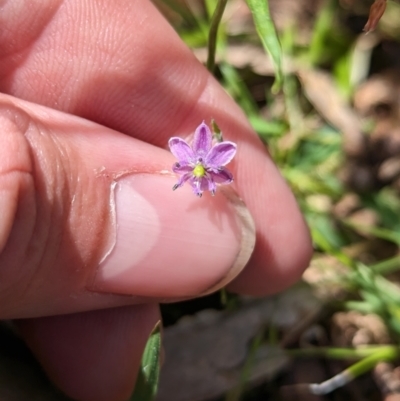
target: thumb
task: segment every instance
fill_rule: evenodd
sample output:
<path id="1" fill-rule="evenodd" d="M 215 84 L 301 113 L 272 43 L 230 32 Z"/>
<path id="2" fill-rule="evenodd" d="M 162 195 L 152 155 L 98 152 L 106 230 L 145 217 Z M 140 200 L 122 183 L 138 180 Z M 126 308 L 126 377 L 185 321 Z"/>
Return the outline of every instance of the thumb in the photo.
<path id="1" fill-rule="evenodd" d="M 169 152 L 87 121 L 2 95 L 0 99 L 0 270 L 0 318 L 30 317 L 82 311 L 139 302 L 144 299 L 163 300 L 195 296 L 219 288 L 232 279 L 240 272 L 250 257 L 255 241 L 253 223 L 247 210 L 236 196 L 227 191 L 197 199 L 189 188 L 181 188 L 174 193 L 171 189 L 177 180 L 169 171 L 174 160 Z"/>

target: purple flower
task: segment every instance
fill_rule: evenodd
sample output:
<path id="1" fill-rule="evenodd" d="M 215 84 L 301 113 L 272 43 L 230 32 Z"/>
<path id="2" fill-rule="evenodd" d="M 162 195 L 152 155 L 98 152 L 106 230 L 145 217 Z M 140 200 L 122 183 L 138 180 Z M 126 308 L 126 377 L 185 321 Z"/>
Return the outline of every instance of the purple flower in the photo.
<path id="1" fill-rule="evenodd" d="M 200 197 L 204 191 L 209 190 L 213 196 L 216 191 L 217 184 L 230 184 L 233 180 L 233 176 L 224 166 L 232 160 L 236 153 L 236 143 L 225 141 L 212 145 L 212 134 L 208 126 L 203 121 L 197 128 L 195 132 L 193 142 L 191 147 L 184 139 L 177 137 L 172 137 L 169 141 L 169 146 L 172 153 L 179 161 L 173 165 L 173 171 L 180 176 L 178 182 L 174 185 L 173 190 L 182 186 L 185 182 L 189 182 L 195 194 Z"/>

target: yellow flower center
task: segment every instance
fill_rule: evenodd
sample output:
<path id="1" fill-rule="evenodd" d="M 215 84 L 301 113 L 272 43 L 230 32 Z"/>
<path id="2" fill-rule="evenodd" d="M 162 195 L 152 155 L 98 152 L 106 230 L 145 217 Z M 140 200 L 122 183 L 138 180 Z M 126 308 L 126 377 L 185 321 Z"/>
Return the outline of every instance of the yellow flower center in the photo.
<path id="1" fill-rule="evenodd" d="M 195 166 L 193 170 L 193 175 L 196 177 L 203 177 L 205 175 L 206 171 L 203 165 L 199 164 Z"/>

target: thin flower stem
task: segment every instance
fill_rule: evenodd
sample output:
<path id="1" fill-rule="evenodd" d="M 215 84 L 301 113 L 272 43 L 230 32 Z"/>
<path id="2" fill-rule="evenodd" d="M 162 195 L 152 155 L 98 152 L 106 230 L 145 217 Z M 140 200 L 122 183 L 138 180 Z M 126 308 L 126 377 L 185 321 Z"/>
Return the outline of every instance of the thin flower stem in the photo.
<path id="1" fill-rule="evenodd" d="M 207 68 L 212 74 L 215 66 L 215 58 L 217 37 L 218 29 L 228 0 L 219 0 L 213 15 L 212 18 L 209 32 L 208 41 L 208 51 Z"/>

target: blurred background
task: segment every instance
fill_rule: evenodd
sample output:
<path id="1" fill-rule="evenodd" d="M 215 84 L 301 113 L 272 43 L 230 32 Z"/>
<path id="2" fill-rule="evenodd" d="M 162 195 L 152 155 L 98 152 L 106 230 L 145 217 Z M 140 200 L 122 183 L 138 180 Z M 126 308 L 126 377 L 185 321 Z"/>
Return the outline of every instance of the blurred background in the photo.
<path id="1" fill-rule="evenodd" d="M 217 37 L 215 76 L 245 112 L 294 192 L 311 229 L 315 250 L 314 258 L 301 283 L 281 294 L 261 300 L 245 299 L 227 294 L 217 294 L 198 300 L 163 307 L 164 322 L 167 327 L 165 342 L 167 358 L 161 374 L 159 400 L 242 400 L 246 401 L 271 400 L 400 400 L 400 374 L 397 348 L 400 336 L 400 254 L 400 2 L 378 1 L 362 0 L 269 0 L 269 7 L 281 45 L 284 80 L 282 91 L 273 91 L 275 69 L 257 34 L 252 14 L 245 0 L 228 0 Z M 208 55 L 207 44 L 211 18 L 217 1 L 197 0 L 157 0 L 157 5 L 200 61 L 206 64 Z M 326 394 L 314 395 L 308 383 L 321 383 L 339 374 L 338 381 L 348 376 L 355 379 L 334 391 L 329 382 L 315 389 Z"/>

